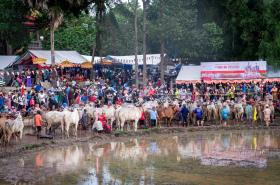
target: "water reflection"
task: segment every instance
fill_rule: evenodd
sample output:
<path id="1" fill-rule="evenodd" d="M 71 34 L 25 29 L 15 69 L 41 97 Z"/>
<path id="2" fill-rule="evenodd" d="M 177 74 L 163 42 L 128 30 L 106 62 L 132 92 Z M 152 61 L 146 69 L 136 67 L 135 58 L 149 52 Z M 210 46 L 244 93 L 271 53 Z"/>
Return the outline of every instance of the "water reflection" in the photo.
<path id="1" fill-rule="evenodd" d="M 190 136 L 180 137 L 175 136 L 173 137 L 167 136 L 148 140 L 143 138 L 139 139 L 133 139 L 126 143 L 122 142 L 113 142 L 97 147 L 91 143 L 80 146 L 74 146 L 57 149 L 52 149 L 36 153 L 34 156 L 26 156 L 16 161 L 11 161 L 4 164 L 5 170 L 0 170 L 0 177 L 12 182 L 20 180 L 31 182 L 40 180 L 40 184 L 53 184 L 52 179 L 45 177 L 60 175 L 60 177 L 70 174 L 75 174 L 76 179 L 71 183 L 84 185 L 97 184 L 157 184 L 159 177 L 158 172 L 166 173 L 166 179 L 170 173 L 167 169 L 175 169 L 181 165 L 184 167 L 190 163 L 189 160 L 199 161 L 200 164 L 205 165 L 228 166 L 226 165 L 242 166 L 246 166 L 262 168 L 267 166 L 267 162 L 271 154 L 275 155 L 280 153 L 280 135 L 275 132 L 253 132 L 236 132 L 214 133 L 195 134 Z M 85 176 L 80 177 L 81 173 Z M 8 174 L 14 174 L 10 177 Z M 165 168 L 168 172 L 165 172 Z"/>

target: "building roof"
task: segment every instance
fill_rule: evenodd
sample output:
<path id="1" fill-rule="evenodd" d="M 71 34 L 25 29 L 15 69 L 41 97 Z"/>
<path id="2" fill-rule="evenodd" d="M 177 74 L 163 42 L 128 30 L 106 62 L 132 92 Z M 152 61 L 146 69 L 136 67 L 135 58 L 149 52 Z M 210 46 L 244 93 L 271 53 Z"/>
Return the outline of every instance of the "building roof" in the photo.
<path id="1" fill-rule="evenodd" d="M 17 61 L 15 60 L 19 57 L 18 56 L 12 55 L 13 56 L 8 56 L 0 55 L 0 70 L 2 70 L 7 67 L 15 61 Z"/>
<path id="2" fill-rule="evenodd" d="M 201 80 L 201 67 L 199 66 L 182 66 L 182 67 L 176 79 L 176 83 L 178 84 L 185 83 L 191 83 L 200 82 Z"/>

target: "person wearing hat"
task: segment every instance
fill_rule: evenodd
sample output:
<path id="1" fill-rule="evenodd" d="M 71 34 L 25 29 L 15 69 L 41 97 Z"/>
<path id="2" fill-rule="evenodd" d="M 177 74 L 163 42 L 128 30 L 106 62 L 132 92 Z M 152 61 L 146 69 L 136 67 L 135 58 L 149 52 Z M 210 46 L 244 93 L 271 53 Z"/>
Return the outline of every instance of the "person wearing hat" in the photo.
<path id="1" fill-rule="evenodd" d="M 264 114 L 264 120 L 266 124 L 266 126 L 269 126 L 269 124 L 271 120 L 270 121 L 271 115 L 271 109 L 270 109 L 268 104 L 266 104 L 265 107 L 264 112 L 263 110 Z"/>

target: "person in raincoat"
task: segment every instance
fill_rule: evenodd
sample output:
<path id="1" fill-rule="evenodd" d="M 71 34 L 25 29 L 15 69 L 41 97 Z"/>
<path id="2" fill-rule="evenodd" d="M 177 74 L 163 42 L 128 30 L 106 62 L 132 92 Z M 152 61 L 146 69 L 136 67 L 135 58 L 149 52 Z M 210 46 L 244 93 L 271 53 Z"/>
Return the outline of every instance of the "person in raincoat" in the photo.
<path id="1" fill-rule="evenodd" d="M 245 108 L 245 110 L 247 121 L 248 121 L 252 123 L 253 117 L 253 108 L 251 104 L 249 103 L 248 102 Z"/>
<path id="2" fill-rule="evenodd" d="M 99 117 L 99 121 L 101 121 L 103 129 L 104 129 L 105 133 L 111 133 L 112 129 L 108 123 L 107 124 L 107 120 L 104 112 L 101 113 L 103 114 Z"/>
<path id="3" fill-rule="evenodd" d="M 270 110 L 269 105 L 266 105 L 264 111 L 263 110 L 264 114 L 264 120 L 266 124 L 267 128 L 269 126 L 271 119 L 270 120 L 271 116 L 271 108 Z"/>
<path id="4" fill-rule="evenodd" d="M 257 107 L 255 104 L 253 107 L 253 122 L 256 123 L 257 121 Z"/>

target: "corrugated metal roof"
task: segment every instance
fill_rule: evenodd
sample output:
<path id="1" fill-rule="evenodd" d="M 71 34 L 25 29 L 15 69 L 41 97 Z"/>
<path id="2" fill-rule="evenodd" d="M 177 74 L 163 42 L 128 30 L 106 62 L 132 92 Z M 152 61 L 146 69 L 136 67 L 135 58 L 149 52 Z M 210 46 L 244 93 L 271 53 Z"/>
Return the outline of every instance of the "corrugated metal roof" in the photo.
<path id="1" fill-rule="evenodd" d="M 0 70 L 2 70 L 8 66 L 16 60 L 18 56 L 12 56 L 14 55 L 10 56 L 5 56 L 1 55 L 0 58 Z"/>

